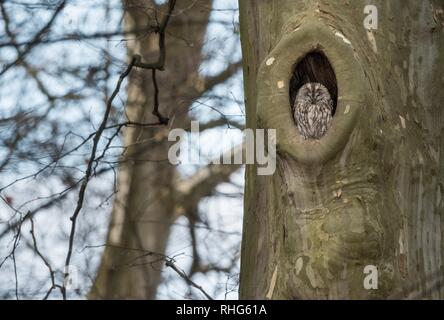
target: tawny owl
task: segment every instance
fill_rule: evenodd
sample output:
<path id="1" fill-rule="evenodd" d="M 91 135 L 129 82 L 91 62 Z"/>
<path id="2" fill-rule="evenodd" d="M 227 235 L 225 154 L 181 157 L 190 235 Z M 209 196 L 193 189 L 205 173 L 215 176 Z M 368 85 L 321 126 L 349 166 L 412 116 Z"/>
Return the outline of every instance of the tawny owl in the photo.
<path id="1" fill-rule="evenodd" d="M 311 83 L 307 83 L 300 88 L 295 99 L 293 108 L 294 118 L 298 129 L 304 139 L 320 139 L 326 132 L 329 128 L 332 120 L 333 103 L 328 89 L 323 84 L 312 82 Z"/>

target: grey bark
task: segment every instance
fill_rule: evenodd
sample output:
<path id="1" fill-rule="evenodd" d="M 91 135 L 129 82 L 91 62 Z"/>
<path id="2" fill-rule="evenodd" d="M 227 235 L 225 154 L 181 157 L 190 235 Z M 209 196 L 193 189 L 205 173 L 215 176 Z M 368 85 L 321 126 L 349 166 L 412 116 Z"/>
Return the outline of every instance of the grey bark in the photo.
<path id="1" fill-rule="evenodd" d="M 370 2 L 361 0 L 353 1 L 264 1 L 240 0 L 241 41 L 243 50 L 245 90 L 247 109 L 247 128 L 277 128 L 277 170 L 273 176 L 257 176 L 255 165 L 247 166 L 246 175 L 244 233 L 242 247 L 240 298 L 329 299 L 444 298 L 443 240 L 444 218 L 443 192 L 444 188 L 444 123 L 442 108 L 444 79 L 441 68 L 444 62 L 444 19 L 443 2 L 438 0 L 372 1 L 379 13 L 378 30 L 367 31 L 363 26 L 364 8 Z M 322 50 L 331 62 L 338 81 L 338 106 L 329 132 L 318 142 L 302 141 L 292 120 L 288 94 L 293 64 L 312 49 Z M 378 271 L 378 290 L 364 289 L 365 265 L 375 265 Z"/>

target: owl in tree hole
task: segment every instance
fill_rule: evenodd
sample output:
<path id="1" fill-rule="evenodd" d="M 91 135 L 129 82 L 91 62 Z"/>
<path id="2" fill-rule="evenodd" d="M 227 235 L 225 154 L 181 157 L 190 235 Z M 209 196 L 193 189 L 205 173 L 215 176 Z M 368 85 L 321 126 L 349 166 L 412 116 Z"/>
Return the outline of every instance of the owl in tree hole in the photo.
<path id="1" fill-rule="evenodd" d="M 324 85 L 314 82 L 304 84 L 298 91 L 293 106 L 293 113 L 295 122 L 300 133 L 304 139 L 320 139 L 326 132 L 329 128 L 332 120 L 333 104 L 329 91 Z"/>

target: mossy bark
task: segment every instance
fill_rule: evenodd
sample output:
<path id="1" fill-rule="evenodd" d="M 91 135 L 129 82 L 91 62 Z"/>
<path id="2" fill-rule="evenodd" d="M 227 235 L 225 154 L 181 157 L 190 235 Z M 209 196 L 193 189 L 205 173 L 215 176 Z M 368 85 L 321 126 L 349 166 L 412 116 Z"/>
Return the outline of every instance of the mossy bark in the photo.
<path id="1" fill-rule="evenodd" d="M 258 176 L 254 165 L 248 165 L 246 172 L 244 232 L 242 247 L 240 298 L 302 299 L 444 298 L 443 278 L 444 184 L 444 120 L 443 116 L 444 82 L 442 67 L 444 60 L 444 4 L 440 0 L 372 1 L 378 10 L 378 29 L 369 31 L 364 28 L 364 11 L 367 1 L 284 0 L 276 1 L 240 0 L 241 41 L 243 50 L 245 93 L 247 108 L 247 128 L 277 129 L 277 170 L 272 176 Z M 293 65 L 311 50 L 320 50 L 326 55 L 336 73 L 338 90 L 338 104 L 331 128 L 320 141 L 308 141 L 301 138 L 292 119 L 288 94 Z M 378 289 L 364 288 L 365 265 L 375 265 L 378 272 Z"/>

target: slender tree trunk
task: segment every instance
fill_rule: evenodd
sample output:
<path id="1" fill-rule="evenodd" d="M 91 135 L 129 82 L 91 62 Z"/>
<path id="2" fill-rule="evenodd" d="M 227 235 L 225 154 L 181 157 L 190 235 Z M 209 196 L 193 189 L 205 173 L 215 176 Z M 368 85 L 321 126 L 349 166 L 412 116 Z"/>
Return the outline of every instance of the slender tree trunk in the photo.
<path id="1" fill-rule="evenodd" d="M 411 298 L 444 298 L 443 240 L 444 220 L 443 196 L 444 186 L 444 123 L 442 102 L 444 98 L 442 67 L 444 60 L 444 8 L 441 0 L 371 1 L 378 11 L 378 24 L 369 31 L 364 26 L 366 1 L 287 0 L 275 1 L 240 0 L 240 16 L 248 128 L 277 128 L 277 170 L 272 176 L 257 176 L 255 165 L 247 166 L 246 175 L 244 233 L 242 248 L 240 298 L 328 299 Z M 335 73 L 338 91 L 337 106 L 331 128 L 321 140 L 313 142 L 301 138 L 292 119 L 289 94 L 295 64 L 313 50 L 320 52 L 327 58 Z"/>
<path id="2" fill-rule="evenodd" d="M 124 133 L 124 143 L 127 148 L 124 154 L 124 162 L 120 167 L 117 190 L 106 247 L 95 283 L 90 294 L 91 298 L 108 298 L 147 299 L 154 298 L 157 287 L 161 280 L 161 271 L 164 261 L 162 256 L 165 252 L 171 224 L 181 214 L 176 198 L 178 194 L 175 189 L 176 167 L 169 163 L 167 157 L 169 144 L 167 137 L 171 127 L 189 127 L 188 108 L 201 91 L 202 82 L 198 74 L 199 67 L 202 60 L 202 50 L 204 37 L 211 7 L 211 0 L 179 0 L 167 28 L 166 41 L 166 60 L 165 71 L 157 73 L 159 89 L 160 113 L 171 118 L 169 126 L 162 128 L 128 128 Z M 157 118 L 152 115 L 154 91 L 151 71 L 141 69 L 132 71 L 129 81 L 126 110 L 129 120 L 141 123 L 157 122 Z M 125 10 L 124 24 L 128 30 L 141 29 L 156 24 L 154 5 L 148 1 L 128 0 L 124 2 Z M 145 62 L 156 61 L 159 53 L 157 34 L 146 35 L 142 33 L 129 36 L 126 42 L 129 60 L 135 54 L 140 54 Z M 157 11 L 157 20 L 161 21 L 167 8 L 163 8 Z"/>

